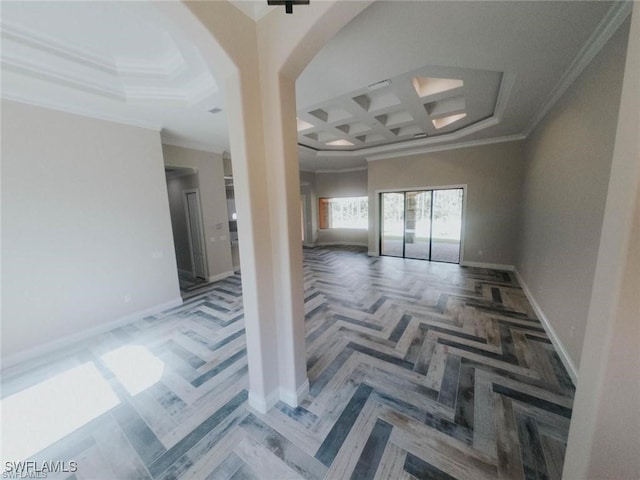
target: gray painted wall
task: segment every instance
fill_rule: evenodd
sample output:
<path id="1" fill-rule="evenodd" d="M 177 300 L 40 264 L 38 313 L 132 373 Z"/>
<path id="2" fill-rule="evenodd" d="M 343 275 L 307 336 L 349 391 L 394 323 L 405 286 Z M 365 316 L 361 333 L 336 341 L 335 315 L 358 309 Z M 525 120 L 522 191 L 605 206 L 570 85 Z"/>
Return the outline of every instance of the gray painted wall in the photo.
<path id="1" fill-rule="evenodd" d="M 199 185 L 197 174 L 174 177 L 167 177 L 167 187 L 169 202 L 173 237 L 174 241 L 177 265 L 180 270 L 193 273 L 193 266 L 192 264 L 184 197 L 184 190 L 198 189 Z"/>
<path id="2" fill-rule="evenodd" d="M 224 179 L 224 167 L 222 155 L 213 153 L 168 145 L 162 145 L 165 166 L 191 167 L 197 170 L 199 179 L 200 199 L 204 226 L 209 279 L 212 281 L 233 274 L 233 269 L 228 219 L 226 193 Z"/>
<path id="3" fill-rule="evenodd" d="M 519 252 L 516 266 L 522 278 L 551 324 L 575 365 L 579 365 L 592 287 L 604 212 L 616 130 L 629 24 L 625 24 L 605 46 L 534 131 L 526 143 L 526 167 Z"/>
<path id="4" fill-rule="evenodd" d="M 179 303 L 180 299 L 160 139 L 157 132 L 8 101 L 2 101 L 2 278 L 2 359 L 17 355 L 23 358 L 64 344 L 89 332 L 95 332 L 115 322 L 133 318 Z"/>
<path id="5" fill-rule="evenodd" d="M 370 211 L 369 242 L 369 252 L 376 252 L 378 248 L 377 223 L 379 215 L 376 209 L 371 215 L 373 205 L 377 204 L 376 198 L 378 190 L 406 190 L 467 184 L 463 261 L 507 265 L 513 265 L 516 257 L 517 230 L 523 170 L 523 142 L 508 142 L 398 158 L 369 162 L 368 187 Z"/>

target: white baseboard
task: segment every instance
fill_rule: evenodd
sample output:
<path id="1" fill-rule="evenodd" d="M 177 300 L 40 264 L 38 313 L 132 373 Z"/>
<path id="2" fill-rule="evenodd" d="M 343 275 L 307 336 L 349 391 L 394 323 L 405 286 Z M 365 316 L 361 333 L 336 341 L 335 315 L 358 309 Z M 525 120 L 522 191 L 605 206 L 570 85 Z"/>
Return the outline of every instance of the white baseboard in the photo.
<path id="1" fill-rule="evenodd" d="M 377 252 L 374 252 L 371 251 L 367 252 L 368 256 L 379 256 Z"/>
<path id="2" fill-rule="evenodd" d="M 252 391 L 249 392 L 248 398 L 248 402 L 250 406 L 259 412 L 265 414 L 274 406 L 275 406 L 279 399 L 279 390 L 275 389 L 270 393 L 266 396 L 257 395 Z"/>
<path id="3" fill-rule="evenodd" d="M 337 241 L 331 241 L 329 242 L 318 242 L 314 245 L 317 246 L 336 246 L 338 245 L 353 246 L 368 247 L 368 243 L 359 242 Z"/>
<path id="4" fill-rule="evenodd" d="M 472 267 L 492 269 L 496 270 L 509 271 L 513 271 L 516 269 L 513 265 L 478 262 L 464 261 L 459 264 L 465 267 Z"/>
<path id="5" fill-rule="evenodd" d="M 132 313 L 124 316 L 116 320 L 104 323 L 99 325 L 45 344 L 36 348 L 32 348 L 10 356 L 2 360 L 0 368 L 4 374 L 9 373 L 17 373 L 20 369 L 21 364 L 28 362 L 36 361 L 41 357 L 68 349 L 77 343 L 94 336 L 99 335 L 141 319 L 148 316 L 156 314 L 181 305 L 184 301 L 179 297 L 165 303 Z"/>
<path id="6" fill-rule="evenodd" d="M 572 381 L 576 386 L 577 382 L 578 376 L 578 371 L 575 365 L 554 329 L 551 323 L 536 300 L 516 268 L 514 268 L 514 273 L 523 290 L 528 300 L 531 304 L 535 312 L 542 324 L 547 334 L 558 354 Z"/>
<path id="7" fill-rule="evenodd" d="M 280 388 L 280 400 L 292 407 L 295 408 L 301 404 L 302 400 L 308 395 L 309 391 L 309 381 L 307 378 L 304 383 L 298 388 L 296 392 Z"/>
<path id="8" fill-rule="evenodd" d="M 208 281 L 209 283 L 221 280 L 230 276 L 234 275 L 234 271 L 230 271 L 224 272 L 223 273 L 208 277 Z"/>
<path id="9" fill-rule="evenodd" d="M 234 265 L 233 268 L 234 273 L 236 273 L 240 271 L 241 269 L 240 265 Z"/>

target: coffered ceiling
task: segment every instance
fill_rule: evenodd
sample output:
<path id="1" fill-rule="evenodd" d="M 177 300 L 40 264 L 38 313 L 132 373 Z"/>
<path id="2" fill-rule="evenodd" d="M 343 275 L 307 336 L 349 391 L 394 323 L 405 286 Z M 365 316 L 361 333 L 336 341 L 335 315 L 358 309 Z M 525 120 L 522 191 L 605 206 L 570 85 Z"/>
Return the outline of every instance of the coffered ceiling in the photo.
<path id="1" fill-rule="evenodd" d="M 495 116 L 497 108 L 502 108 L 504 104 L 497 101 L 503 79 L 503 72 L 431 66 L 402 74 L 298 111 L 299 144 L 318 150 L 337 150 L 356 151 L 362 148 L 398 143 L 409 140 L 480 129 Z"/>
<path id="2" fill-rule="evenodd" d="M 559 1 L 477 1 L 376 1 L 323 47 L 296 81 L 301 169 L 317 171 L 359 168 L 371 160 L 415 152 L 524 138 L 625 18 L 631 8 L 629 2 Z M 220 152 L 229 148 L 224 95 L 198 50 L 152 2 L 2 2 L 0 27 L 2 36 L 2 97 L 162 131 L 163 142 Z M 255 21 L 278 9 L 263 2 L 236 0 L 231 2 Z"/>

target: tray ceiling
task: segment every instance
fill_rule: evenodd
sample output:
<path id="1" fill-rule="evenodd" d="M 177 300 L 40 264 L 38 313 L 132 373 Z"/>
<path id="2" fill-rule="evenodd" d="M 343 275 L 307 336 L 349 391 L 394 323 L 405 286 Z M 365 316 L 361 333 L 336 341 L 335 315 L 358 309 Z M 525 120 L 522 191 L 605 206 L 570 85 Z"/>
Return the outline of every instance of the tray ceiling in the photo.
<path id="1" fill-rule="evenodd" d="M 367 160 L 429 148 L 450 148 L 463 144 L 524 137 L 627 16 L 630 2 L 544 1 L 376 1 L 326 43 L 296 81 L 301 169 L 312 170 L 336 170 L 363 167 Z M 218 152 L 229 149 L 224 95 L 201 54 L 154 2 L 22 2 L 2 1 L 1 33 L 2 37 L 2 97 L 79 114 L 161 130 L 164 142 Z M 265 2 L 234 0 L 233 4 L 256 21 L 278 9 L 268 8 Z"/>

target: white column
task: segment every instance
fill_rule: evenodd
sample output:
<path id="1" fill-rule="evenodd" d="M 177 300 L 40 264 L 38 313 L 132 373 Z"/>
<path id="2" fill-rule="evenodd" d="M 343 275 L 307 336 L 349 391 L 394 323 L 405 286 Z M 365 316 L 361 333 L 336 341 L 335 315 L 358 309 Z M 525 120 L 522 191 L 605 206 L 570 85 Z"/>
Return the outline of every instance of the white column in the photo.
<path id="1" fill-rule="evenodd" d="M 296 121 L 295 80 L 304 67 L 328 39 L 372 2 L 339 2 L 333 1 L 318 2 L 296 9 L 295 15 L 286 15 L 278 9 L 255 23 L 226 1 L 170 3 L 159 5 L 198 47 L 214 70 L 217 82 L 224 84 L 234 178 L 249 370 L 249 403 L 264 413 L 280 399 L 295 407 L 307 392 L 302 260 L 299 207 L 300 203 Z"/>

